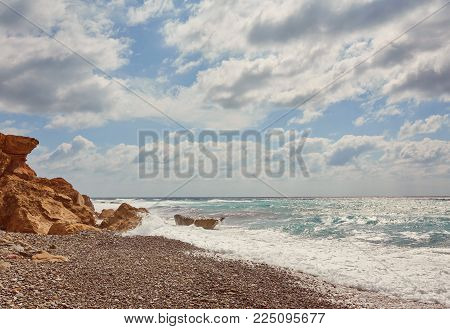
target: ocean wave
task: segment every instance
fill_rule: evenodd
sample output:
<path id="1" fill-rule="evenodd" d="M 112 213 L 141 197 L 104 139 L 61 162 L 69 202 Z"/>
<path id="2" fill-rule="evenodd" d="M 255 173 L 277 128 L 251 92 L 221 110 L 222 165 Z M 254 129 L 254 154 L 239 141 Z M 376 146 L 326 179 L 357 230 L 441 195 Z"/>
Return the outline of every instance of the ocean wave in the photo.
<path id="1" fill-rule="evenodd" d="M 251 200 L 235 200 L 217 199 L 210 199 L 205 202 L 210 203 L 251 203 L 255 201 Z"/>

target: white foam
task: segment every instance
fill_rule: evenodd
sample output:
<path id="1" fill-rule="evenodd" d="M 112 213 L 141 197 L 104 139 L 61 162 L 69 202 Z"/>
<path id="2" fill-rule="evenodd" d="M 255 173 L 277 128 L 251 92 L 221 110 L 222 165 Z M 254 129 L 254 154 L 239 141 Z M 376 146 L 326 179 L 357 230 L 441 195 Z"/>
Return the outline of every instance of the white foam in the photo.
<path id="1" fill-rule="evenodd" d="M 132 235 L 141 235 L 162 236 L 187 242 L 202 248 L 220 253 L 226 257 L 265 263 L 313 274 L 334 283 L 371 290 L 378 291 L 408 299 L 435 302 L 450 305 L 450 293 L 448 287 L 450 280 L 450 272 L 447 267 L 450 262 L 450 249 L 413 248 L 415 249 L 376 245 L 356 239 L 308 239 L 273 230 L 250 230 L 239 227 L 223 225 L 218 229 L 212 231 L 194 227 L 176 226 L 172 219 L 164 220 L 152 210 L 152 214 L 145 218 L 142 225 L 127 234 Z"/>
<path id="2" fill-rule="evenodd" d="M 251 200 L 233 200 L 215 199 L 211 199 L 206 201 L 208 203 L 249 203 L 254 202 Z"/>

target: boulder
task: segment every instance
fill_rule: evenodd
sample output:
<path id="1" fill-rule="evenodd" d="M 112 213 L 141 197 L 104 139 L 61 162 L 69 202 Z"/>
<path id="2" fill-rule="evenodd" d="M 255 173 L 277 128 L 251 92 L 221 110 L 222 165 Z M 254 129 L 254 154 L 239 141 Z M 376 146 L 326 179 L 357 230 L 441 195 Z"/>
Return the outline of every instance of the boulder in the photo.
<path id="1" fill-rule="evenodd" d="M 12 232 L 47 234 L 53 224 L 60 221 L 95 226 L 95 215 L 89 198 L 83 196 L 69 183 L 61 178 L 49 179 L 37 177 L 35 173 L 26 163 L 26 157 L 39 143 L 36 139 L 25 137 L 0 134 L 0 229 Z"/>
<path id="2" fill-rule="evenodd" d="M 67 235 L 74 234 L 82 232 L 102 232 L 99 228 L 89 225 L 79 223 L 67 222 L 58 221 L 51 226 L 48 232 L 49 235 Z"/>
<path id="3" fill-rule="evenodd" d="M 100 226 L 101 228 L 109 230 L 114 231 L 122 232 L 134 229 L 141 224 L 143 216 L 149 212 L 144 208 L 136 208 L 129 205 L 130 204 L 123 203 L 111 216 L 111 211 L 106 212 L 105 210 L 101 212 L 105 217 Z M 108 217 L 105 216 L 108 215 Z"/>
<path id="4" fill-rule="evenodd" d="M 224 220 L 224 217 L 217 218 L 209 218 L 201 217 L 195 218 L 176 214 L 174 217 L 176 224 L 179 225 L 187 226 L 194 225 L 197 227 L 201 227 L 205 229 L 213 229 L 220 223 Z"/>
<path id="5" fill-rule="evenodd" d="M 175 221 L 177 225 L 188 226 L 194 224 L 195 220 L 194 218 L 189 217 L 177 214 L 174 217 Z"/>

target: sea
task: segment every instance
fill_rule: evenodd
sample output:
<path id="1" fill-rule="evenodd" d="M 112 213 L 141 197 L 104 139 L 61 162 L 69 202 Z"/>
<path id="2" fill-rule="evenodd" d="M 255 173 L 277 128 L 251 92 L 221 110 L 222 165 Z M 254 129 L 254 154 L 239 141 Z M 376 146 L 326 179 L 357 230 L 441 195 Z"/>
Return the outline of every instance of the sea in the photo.
<path id="1" fill-rule="evenodd" d="M 405 299 L 450 305 L 450 197 L 430 198 L 393 198 L 375 197 L 367 198 L 140 198 L 94 199 L 97 212 L 107 208 L 116 208 L 124 201 L 134 206 L 147 208 L 151 213 L 144 218 L 142 225 L 126 234 L 130 235 L 161 236 L 190 243 L 226 258 L 257 262 L 311 274 L 332 283 L 381 293 Z M 176 226 L 173 218 L 174 214 L 227 217 L 214 231 L 192 226 Z"/>

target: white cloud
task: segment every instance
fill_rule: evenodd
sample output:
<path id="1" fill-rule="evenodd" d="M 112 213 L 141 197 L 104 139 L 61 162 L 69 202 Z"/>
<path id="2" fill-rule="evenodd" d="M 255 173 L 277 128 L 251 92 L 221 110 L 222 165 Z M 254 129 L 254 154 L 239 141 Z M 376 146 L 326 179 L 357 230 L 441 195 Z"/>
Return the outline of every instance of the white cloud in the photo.
<path id="1" fill-rule="evenodd" d="M 402 115 L 402 113 L 400 109 L 398 107 L 394 106 L 386 106 L 388 107 L 384 107 L 375 113 L 375 117 L 378 121 L 382 121 L 383 120 L 387 117 L 398 116 Z"/>
<path id="2" fill-rule="evenodd" d="M 30 132 L 31 130 L 27 128 L 21 127 L 23 128 L 18 128 L 15 121 L 13 120 L 5 120 L 7 121 L 0 122 L 0 132 L 4 134 L 17 135 L 24 135 Z"/>
<path id="3" fill-rule="evenodd" d="M 383 146 L 385 142 L 383 136 L 360 136 L 346 135 L 341 138 L 331 146 L 327 152 L 326 151 L 327 164 L 331 166 L 343 166 L 349 163 L 365 153 L 374 150 Z"/>
<path id="4" fill-rule="evenodd" d="M 397 147 L 394 148 L 396 152 L 395 156 L 399 160 L 405 160 L 409 162 L 432 164 L 440 163 L 442 164 L 449 163 L 450 159 L 450 143 L 446 141 L 434 140 L 429 139 L 428 137 L 423 140 L 418 142 L 411 142 L 399 143 Z"/>
<path id="5" fill-rule="evenodd" d="M 190 70 L 195 71 L 195 80 L 188 86 L 170 85 L 163 75 L 154 80 L 134 77 L 116 78 L 122 83 L 135 89 L 169 116 L 187 126 L 236 129 L 258 126 L 273 112 L 293 108 L 314 96 L 318 91 L 439 6 L 443 1 L 363 1 L 349 0 L 344 2 L 299 0 L 245 1 L 219 1 L 203 0 L 196 3 L 182 3 L 180 10 L 174 9 L 172 1 L 144 1 L 141 6 L 127 7 L 128 1 L 75 2 L 67 0 L 17 0 L 10 3 L 81 54 L 114 75 L 117 69 L 125 69 L 130 52 L 131 40 L 118 37 L 114 20 L 121 9 L 132 25 L 173 10 L 161 28 L 165 43 L 178 51 L 178 57 L 160 64 L 174 67 L 177 74 L 184 74 Z M 111 121 L 164 118 L 158 112 L 94 70 L 54 41 L 38 33 L 33 27 L 1 7 L 0 34 L 0 112 L 36 114 L 49 117 L 49 128 L 68 127 L 74 130 L 91 126 L 99 126 Z M 381 111 L 373 116 L 376 121 L 395 113 L 396 103 L 405 101 L 448 100 L 449 64 L 448 54 L 449 22 L 442 12 L 419 27 L 336 84 L 308 101 L 290 122 L 304 124 L 320 118 L 330 105 L 346 100 L 361 100 L 362 95 L 370 94 L 387 100 L 390 113 Z"/>
<path id="6" fill-rule="evenodd" d="M 359 127 L 365 124 L 366 120 L 365 118 L 361 116 L 362 117 L 359 117 L 353 121 L 353 124 L 358 127 Z"/>
<path id="7" fill-rule="evenodd" d="M 365 113 L 361 116 L 355 119 L 353 123 L 357 128 L 374 121 L 377 122 L 381 122 L 386 120 L 386 119 L 391 117 L 404 115 L 405 111 L 401 111 L 397 106 L 391 105 L 385 106 L 380 109 L 375 109 L 373 103 L 380 100 L 377 98 L 366 102 L 361 106 L 366 109 Z"/>
<path id="8" fill-rule="evenodd" d="M 306 180 L 298 169 L 296 178 L 289 178 L 288 174 L 276 180 L 271 180 L 263 173 L 261 177 L 269 182 L 285 193 L 289 192 L 298 195 L 299 185 L 306 188 L 305 193 L 310 194 L 329 195 L 328 191 L 335 191 L 339 195 L 352 194 L 366 194 L 372 191 L 372 186 L 364 186 L 365 182 L 368 178 L 376 184 L 378 193 L 389 195 L 399 193 L 407 194 L 411 192 L 403 188 L 414 181 L 417 186 L 428 186 L 430 180 L 442 182 L 433 186 L 443 192 L 448 191 L 448 185 L 442 183 L 450 179 L 448 164 L 450 160 L 450 142 L 427 139 L 420 141 L 390 141 L 381 136 L 361 136 L 347 135 L 336 141 L 320 138 L 311 138 L 306 141 L 303 156 L 311 176 Z M 160 196 L 170 192 L 181 185 L 185 180 L 175 178 L 173 174 L 175 168 L 185 171 L 188 160 L 188 154 L 193 154 L 196 160 L 202 157 L 198 142 L 192 144 L 182 139 L 181 146 L 181 160 L 177 166 L 173 156 L 169 159 L 170 177 L 162 179 L 162 175 L 151 179 L 140 179 L 138 175 L 138 147 L 134 145 L 119 144 L 105 148 L 101 148 L 82 136 L 77 136 L 72 141 L 62 144 L 52 151 L 43 151 L 30 156 L 31 165 L 41 176 L 52 177 L 56 175 L 65 177 L 87 193 L 102 196 L 133 195 L 151 195 Z M 180 193 L 186 195 L 236 195 L 236 186 L 252 195 L 257 191 L 262 192 L 260 183 L 253 179 L 246 179 L 240 175 L 242 164 L 240 160 L 243 144 L 239 142 L 233 143 L 233 179 L 222 179 L 226 170 L 225 162 L 228 143 L 220 141 L 215 145 L 210 141 L 203 144 L 219 158 L 219 176 L 213 180 L 198 178 Z M 275 171 L 280 158 L 288 153 L 288 147 L 278 148 L 274 147 L 270 157 L 262 157 L 271 161 L 261 164 L 263 170 L 270 165 Z M 250 160 L 245 168 L 250 172 L 254 172 L 256 163 L 254 156 L 256 143 L 249 143 L 246 149 L 250 156 Z M 163 149 L 164 143 L 160 142 L 157 155 L 163 160 Z M 168 146 L 172 153 L 175 147 L 172 140 Z M 153 149 L 156 144 L 148 144 L 147 149 Z M 210 160 L 203 157 L 208 165 Z M 429 191 L 435 193 L 437 189 Z M 396 190 L 391 190 L 394 185 Z"/>
<path id="9" fill-rule="evenodd" d="M 0 14 L 2 18 L 0 26 L 0 41 L 2 48 L 0 55 L 0 112 L 21 113 L 50 116 L 62 116 L 72 114 L 102 117 L 111 110 L 115 110 L 115 98 L 123 93 L 106 78 L 94 72 L 91 66 L 52 39 L 41 33 L 34 27 L 5 7 L 0 5 Z M 35 23 L 52 33 L 54 37 L 70 47 L 82 56 L 97 64 L 103 69 L 112 72 L 127 63 L 128 43 L 127 39 L 116 38 L 111 35 L 113 23 L 101 9 L 94 4 L 80 2 L 75 5 L 70 1 L 61 0 L 53 1 L 46 0 L 26 1 L 17 0 L 9 3 Z M 67 125 L 78 128 L 73 122 Z M 91 120 L 90 124 L 97 124 L 96 120 Z"/>
<path id="10" fill-rule="evenodd" d="M 427 134 L 434 133 L 443 128 L 448 127 L 450 122 L 448 113 L 445 115 L 433 115 L 423 120 L 417 120 L 413 122 L 406 121 L 400 129 L 398 136 L 403 139 L 406 138 L 421 134 Z"/>
<path id="11" fill-rule="evenodd" d="M 214 69 L 200 70 L 197 80 L 189 89 L 206 96 L 204 101 L 222 108 L 239 108 L 243 113 L 252 112 L 257 120 L 263 118 L 273 109 L 296 107 L 347 70 L 354 66 L 442 4 L 441 0 L 424 3 L 420 1 L 347 1 L 343 2 L 321 1 L 227 1 L 217 2 L 205 0 L 191 6 L 188 20 L 171 19 L 165 24 L 164 35 L 167 44 L 178 48 L 181 58 L 194 54 L 201 55 L 204 60 L 214 64 Z M 362 94 L 371 93 L 387 99 L 389 111 L 380 111 L 376 119 L 391 115 L 398 115 L 395 104 L 402 101 L 449 100 L 449 65 L 447 40 L 449 36 L 450 27 L 444 13 L 440 13 L 396 42 L 395 46 L 388 48 L 329 89 L 325 90 L 301 107 L 299 117 L 290 122 L 303 124 L 314 120 L 321 116 L 328 106 L 343 100 L 358 99 Z M 211 87 L 198 88 L 202 81 L 212 80 Z M 242 81 L 246 81 L 246 88 L 240 88 Z M 259 77 L 261 67 L 266 71 Z M 229 88 L 216 88 L 222 85 Z"/>
<path id="12" fill-rule="evenodd" d="M 148 20 L 154 17 L 158 17 L 167 12 L 174 10 L 174 6 L 172 0 L 147 0 L 139 7 L 130 7 L 127 14 L 128 20 L 129 25 L 135 25 L 146 22 Z"/>

